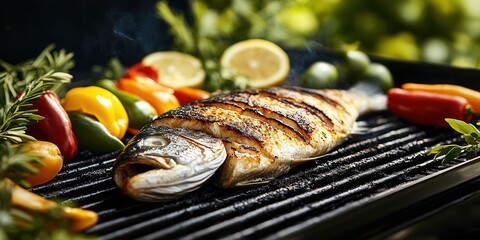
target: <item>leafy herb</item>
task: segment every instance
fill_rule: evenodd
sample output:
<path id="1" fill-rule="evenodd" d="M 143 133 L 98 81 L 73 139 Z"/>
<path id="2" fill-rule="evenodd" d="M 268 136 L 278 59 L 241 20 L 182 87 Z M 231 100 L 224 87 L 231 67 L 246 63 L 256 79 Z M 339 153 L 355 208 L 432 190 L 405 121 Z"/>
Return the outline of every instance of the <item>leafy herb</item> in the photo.
<path id="1" fill-rule="evenodd" d="M 31 103 L 36 99 L 42 95 L 45 90 L 52 90 L 60 94 L 66 84 L 71 82 L 72 76 L 67 73 L 74 66 L 73 53 L 68 53 L 63 49 L 59 51 L 53 51 L 55 45 L 51 45 L 46 48 L 35 58 L 16 65 L 0 60 L 0 65 L 5 71 L 0 73 L 0 84 L 1 88 L 0 95 L 0 141 L 9 141 L 15 143 L 34 139 L 26 133 L 26 125 L 44 118 L 36 114 L 36 110 L 31 108 Z"/>
<path id="2" fill-rule="evenodd" d="M 447 163 L 452 160 L 458 157 L 462 154 L 465 154 L 466 159 L 471 159 L 477 156 L 480 150 L 480 130 L 470 123 L 455 119 L 449 118 L 445 119 L 452 128 L 463 135 L 467 145 L 462 145 L 452 144 L 436 146 L 431 149 L 428 154 L 431 155 L 435 155 L 433 159 L 442 159 L 442 163 Z"/>
<path id="3" fill-rule="evenodd" d="M 30 149 L 25 147 L 21 145 L 14 147 L 7 141 L 2 141 L 0 144 L 0 150 L 3 154 L 0 157 L 0 180 L 7 178 L 11 180 L 15 183 L 21 185 L 26 185 L 24 179 L 28 176 L 37 173 L 37 169 L 32 166 L 41 166 L 41 162 L 39 160 L 41 156 L 39 155 L 29 153 Z"/>
<path id="4" fill-rule="evenodd" d="M 160 1 L 157 6 L 158 15 L 170 26 L 170 32 L 174 38 L 174 41 L 177 48 L 181 49 L 186 52 L 192 54 L 196 53 L 198 44 L 195 43 L 197 36 L 194 36 L 197 31 L 193 32 L 183 16 L 179 14 L 172 11 L 166 1 Z"/>
<path id="5" fill-rule="evenodd" d="M 13 143 L 19 143 L 35 139 L 25 133 L 28 124 L 44 118 L 36 113 L 37 109 L 31 109 L 32 102 L 43 94 L 45 90 L 54 90 L 60 93 L 73 77 L 67 73 L 74 65 L 72 53 L 66 53 L 64 49 L 57 52 L 53 51 L 54 45 L 48 47 L 36 58 L 17 65 L 13 65 L 0 60 L 0 68 L 5 69 L 0 74 L 0 196 L 0 239 L 87 239 L 87 237 L 70 232 L 64 225 L 61 206 L 59 205 L 48 209 L 44 212 L 35 213 L 28 210 L 12 206 L 11 201 L 13 188 L 17 185 L 28 186 L 24 178 L 36 172 L 35 166 L 40 164 L 40 156 L 29 153 L 29 149 Z M 52 223 L 59 226 L 55 227 Z"/>
<path id="6" fill-rule="evenodd" d="M 93 78 L 97 80 L 101 79 L 105 79 L 116 80 L 120 78 L 124 75 L 125 69 L 125 68 L 119 60 L 118 58 L 111 58 L 105 66 L 95 65 L 92 69 L 93 74 Z"/>
<path id="7" fill-rule="evenodd" d="M 5 104 L 4 99 L 9 99 L 10 101 L 14 99 L 18 92 L 22 91 L 28 84 L 34 81 L 37 81 L 38 77 L 43 76 L 50 72 L 62 72 L 67 73 L 73 68 L 75 64 L 73 60 L 74 53 L 67 53 L 63 48 L 59 51 L 54 51 L 55 45 L 50 45 L 41 52 L 35 59 L 31 59 L 17 65 L 13 65 L 2 60 L 0 60 L 0 65 L 5 71 L 0 73 L 0 84 L 3 90 L 0 95 L 4 96 L 0 99 L 1 103 Z M 68 79 L 63 79 L 67 81 L 59 81 L 49 88 L 61 96 L 64 87 L 70 82 L 71 77 Z"/>
<path id="8" fill-rule="evenodd" d="M 235 75 L 230 71 L 222 67 L 219 62 L 221 55 L 227 46 L 228 42 L 221 37 L 209 35 L 205 28 L 203 28 L 198 15 L 194 16 L 193 23 L 189 25 L 184 16 L 172 10 L 166 1 L 160 1 L 157 6 L 158 15 L 169 25 L 176 49 L 181 49 L 182 52 L 188 53 L 198 57 L 201 61 L 206 74 L 206 78 L 205 89 L 209 91 L 224 90 L 243 89 L 247 87 L 248 83 L 247 79 L 241 76 Z M 193 8 L 198 8 L 195 1 Z"/>
<path id="9" fill-rule="evenodd" d="M 10 141 L 16 143 L 28 140 L 34 140 L 34 138 L 26 134 L 27 124 L 44 119 L 42 116 L 35 114 L 38 110 L 30 108 L 33 101 L 42 95 L 45 90 L 52 89 L 60 83 L 68 83 L 72 77 L 69 73 L 55 72 L 52 70 L 43 75 L 34 77 L 30 80 L 16 100 L 12 100 L 17 94 L 16 92 L 6 93 L 4 98 L 5 104 L 0 109 L 0 141 Z M 8 87 L 12 87 L 12 84 L 7 84 Z M 0 82 L 6 78 L 0 78 Z M 6 74 L 5 77 L 10 76 Z"/>

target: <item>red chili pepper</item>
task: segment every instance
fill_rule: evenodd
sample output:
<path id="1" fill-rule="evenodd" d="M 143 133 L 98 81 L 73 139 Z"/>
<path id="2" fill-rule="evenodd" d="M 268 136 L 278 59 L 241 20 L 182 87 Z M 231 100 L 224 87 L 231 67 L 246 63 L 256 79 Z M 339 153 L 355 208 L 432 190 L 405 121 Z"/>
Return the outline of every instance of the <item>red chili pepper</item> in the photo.
<path id="1" fill-rule="evenodd" d="M 388 91 L 387 95 L 388 99 L 387 104 L 387 108 L 393 113 L 415 124 L 445 127 L 449 126 L 445 119 L 446 118 L 452 118 L 469 122 L 471 118 L 471 115 L 467 113 L 470 106 L 468 102 L 465 98 L 457 96 L 452 96 L 436 93 L 417 91 L 410 91 L 397 88 L 393 88 Z"/>
<path id="2" fill-rule="evenodd" d="M 137 77 L 137 76 L 150 78 L 158 82 L 158 73 L 153 67 L 145 65 L 141 63 L 137 63 L 126 70 L 124 77 L 127 78 L 133 78 Z"/>
<path id="3" fill-rule="evenodd" d="M 35 124 L 27 126 L 27 133 L 37 139 L 54 143 L 59 148 L 62 155 L 66 160 L 72 159 L 76 156 L 78 149 L 78 144 L 72 129 L 72 126 L 69 118 L 66 112 L 62 106 L 58 96 L 55 92 L 48 90 L 39 98 L 33 102 L 32 107 L 33 108 L 38 110 L 37 114 L 42 115 L 44 119 Z"/>

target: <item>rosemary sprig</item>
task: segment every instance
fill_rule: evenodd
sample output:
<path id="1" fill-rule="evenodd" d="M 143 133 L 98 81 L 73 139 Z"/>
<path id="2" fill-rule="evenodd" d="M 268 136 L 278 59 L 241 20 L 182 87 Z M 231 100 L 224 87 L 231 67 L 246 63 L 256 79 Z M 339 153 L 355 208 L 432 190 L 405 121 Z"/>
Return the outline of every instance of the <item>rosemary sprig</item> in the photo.
<path id="1" fill-rule="evenodd" d="M 455 119 L 449 118 L 445 119 L 452 128 L 463 135 L 466 143 L 466 145 L 451 144 L 436 146 L 431 149 L 428 153 L 428 155 L 434 155 L 434 160 L 442 160 L 442 163 L 447 163 L 463 154 L 465 154 L 466 159 L 471 159 L 477 156 L 480 151 L 480 130 L 471 123 L 467 123 L 463 121 Z"/>
<path id="2" fill-rule="evenodd" d="M 33 101 L 42 95 L 45 90 L 51 89 L 59 83 L 69 83 L 72 77 L 69 73 L 55 72 L 52 70 L 45 74 L 34 79 L 29 82 L 15 101 L 12 102 L 8 97 L 5 98 L 6 104 L 0 108 L 0 141 L 9 141 L 15 143 L 21 142 L 29 140 L 34 140 L 34 138 L 26 134 L 27 124 L 44 119 L 39 115 L 35 114 L 37 110 L 30 108 Z"/>
<path id="3" fill-rule="evenodd" d="M 22 145 L 15 147 L 7 141 L 2 141 L 4 142 L 0 142 L 0 151 L 3 153 L 0 156 L 0 181 L 7 178 L 11 180 L 16 184 L 25 186 L 29 186 L 23 180 L 28 176 L 34 174 L 38 171 L 34 166 L 41 166 L 40 155 L 29 153 L 30 149 Z"/>
<path id="4" fill-rule="evenodd" d="M 66 84 L 71 82 L 72 76 L 67 73 L 74 66 L 73 53 L 68 53 L 63 49 L 59 51 L 54 51 L 55 45 L 50 45 L 41 52 L 37 58 L 15 65 L 0 60 L 0 65 L 5 71 L 0 73 L 0 101 L 1 105 L 0 110 L 0 141 L 9 141 L 15 143 L 34 139 L 26 133 L 26 126 L 30 123 L 43 119 L 42 117 L 36 114 L 36 110 L 31 108 L 31 104 L 34 100 L 42 95 L 45 90 L 53 90 L 60 94 Z"/>
<path id="5" fill-rule="evenodd" d="M 63 48 L 59 51 L 54 51 L 55 45 L 52 44 L 43 50 L 35 59 L 31 59 L 19 64 L 15 65 L 6 62 L 0 59 L 0 66 L 5 71 L 0 73 L 0 85 L 2 88 L 0 102 L 3 105 L 13 100 L 18 93 L 22 91 L 30 83 L 35 80 L 40 76 L 44 75 L 51 71 L 56 72 L 62 72 L 67 73 L 74 67 L 75 63 L 73 59 L 74 55 L 73 53 L 67 53 Z M 50 89 L 61 95 L 64 88 L 70 81 L 71 77 L 68 81 L 63 81 L 55 83 Z"/>

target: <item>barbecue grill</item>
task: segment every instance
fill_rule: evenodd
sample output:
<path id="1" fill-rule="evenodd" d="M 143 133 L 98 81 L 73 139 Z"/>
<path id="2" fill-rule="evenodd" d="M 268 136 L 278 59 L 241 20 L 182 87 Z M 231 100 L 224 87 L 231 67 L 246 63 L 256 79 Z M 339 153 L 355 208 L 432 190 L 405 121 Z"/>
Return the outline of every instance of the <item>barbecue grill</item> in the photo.
<path id="1" fill-rule="evenodd" d="M 480 188 L 480 158 L 469 160 L 459 159 L 447 164 L 432 160 L 426 153 L 432 146 L 439 144 L 462 143 L 462 136 L 450 129 L 416 126 L 402 120 L 387 111 L 379 111 L 362 116 L 357 122 L 366 130 L 353 136 L 346 142 L 331 152 L 312 161 L 294 168 L 287 174 L 267 184 L 253 187 L 226 190 L 217 188 L 210 182 L 198 190 L 178 200 L 164 203 L 147 203 L 135 201 L 121 194 L 114 184 L 112 178 L 112 167 L 118 152 L 98 155 L 82 151 L 75 160 L 65 163 L 64 167 L 55 179 L 47 184 L 33 188 L 32 191 L 48 198 L 56 198 L 68 203 L 76 203 L 80 207 L 96 211 L 99 215 L 99 223 L 86 231 L 87 235 L 98 236 L 102 239 L 307 239 L 315 238 L 328 239 L 373 239 L 473 237 L 480 234 L 479 192 Z M 456 83 L 480 90 L 480 82 L 474 80 L 480 76 L 480 71 L 460 69 L 446 66 L 381 59 L 374 59 L 385 64 L 391 69 L 397 85 L 407 81 Z M 289 51 L 293 65 L 287 84 L 294 85 L 305 67 L 317 60 L 335 61 L 339 57 L 335 53 L 323 50 L 316 52 Z"/>
<path id="2" fill-rule="evenodd" d="M 354 135 L 346 142 L 329 153 L 312 161 L 296 167 L 286 174 L 265 185 L 235 189 L 218 189 L 210 182 L 183 198 L 167 203 L 148 203 L 135 201 L 121 194 L 112 181 L 112 167 L 118 152 L 95 154 L 86 151 L 80 152 L 76 159 L 66 162 L 60 173 L 51 182 L 29 189 L 45 197 L 57 199 L 64 203 L 73 203 L 82 208 L 93 210 L 99 214 L 99 221 L 97 225 L 85 231 L 86 235 L 97 236 L 103 239 L 355 239 L 467 239 L 480 237 L 480 158 L 470 160 L 458 159 L 447 164 L 441 163 L 424 154 L 435 144 L 463 143 L 462 137 L 452 130 L 413 125 L 384 110 L 362 116 L 358 121 L 365 131 Z M 32 57 L 41 49 L 52 42 L 75 52 L 77 64 L 73 86 L 91 83 L 91 81 L 78 81 L 79 76 L 88 76 L 91 64 L 102 64 L 112 56 L 117 56 L 126 65 L 132 64 L 151 51 L 168 48 L 170 39 L 155 30 L 165 26 L 158 23 L 144 22 L 148 17 L 156 18 L 153 4 L 157 1 L 51 1 L 0 1 L 1 25 L 0 51 L 5 60 L 16 62 Z M 373 61 L 384 63 L 393 73 L 396 85 L 406 82 L 437 83 L 453 83 L 480 90 L 480 71 L 433 64 L 382 59 L 372 56 Z M 302 72 L 314 61 L 321 60 L 332 62 L 338 61 L 338 54 L 324 49 L 308 51 L 289 51 L 292 65 L 287 85 L 296 85 Z M 157 41 L 143 42 L 117 36 L 120 30 L 140 39 L 146 35 Z M 121 22 L 134 19 L 144 27 L 136 29 L 122 28 Z M 187 1 L 170 1 L 181 6 Z M 103 27 L 111 28 L 104 32 Z"/>

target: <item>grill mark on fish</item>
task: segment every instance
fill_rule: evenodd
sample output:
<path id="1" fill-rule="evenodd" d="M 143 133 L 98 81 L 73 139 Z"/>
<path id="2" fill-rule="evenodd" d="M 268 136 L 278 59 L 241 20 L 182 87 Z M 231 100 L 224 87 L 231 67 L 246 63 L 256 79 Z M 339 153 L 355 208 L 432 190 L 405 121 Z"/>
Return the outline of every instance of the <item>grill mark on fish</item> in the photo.
<path id="1" fill-rule="evenodd" d="M 285 87 L 288 89 L 292 91 L 295 91 L 304 94 L 308 94 L 318 99 L 320 99 L 334 107 L 341 107 L 343 112 L 345 110 L 346 110 L 344 106 L 334 99 L 331 98 L 326 95 L 322 92 L 316 90 L 304 88 L 294 87 Z"/>
<path id="2" fill-rule="evenodd" d="M 347 114 L 351 116 L 350 111 L 348 111 L 346 107 L 340 102 L 330 96 L 332 96 L 336 95 L 340 92 L 338 90 L 334 90 L 330 89 L 329 90 L 321 91 L 313 89 L 302 88 L 293 86 L 285 87 L 285 89 L 295 91 L 301 94 L 307 94 L 316 98 L 316 99 L 320 99 L 329 104 L 333 107 L 339 111 Z M 342 118 L 338 118 L 340 119 L 337 119 L 340 123 L 342 125 L 344 124 L 344 120 Z"/>
<path id="3" fill-rule="evenodd" d="M 271 123 L 282 127 L 287 128 L 299 137 L 304 141 L 309 140 L 314 127 L 313 123 L 304 116 L 305 114 L 299 114 L 299 108 L 290 104 L 284 102 L 279 99 L 269 99 L 266 101 L 262 101 L 264 96 L 259 95 L 255 92 L 252 91 L 247 93 L 241 93 L 241 92 L 220 98 L 210 99 L 202 101 L 200 103 L 206 103 L 229 109 L 236 108 L 235 111 L 242 111 L 252 117 L 262 120 L 271 120 Z"/>
<path id="4" fill-rule="evenodd" d="M 322 121 L 327 129 L 331 131 L 334 129 L 334 124 L 331 118 L 321 109 L 314 105 L 305 102 L 290 95 L 283 94 L 279 91 L 283 88 L 269 88 L 267 89 L 252 89 L 241 91 L 235 91 L 229 94 L 222 94 L 207 100 L 208 101 L 224 101 L 229 100 L 237 103 L 240 102 L 249 106 L 260 107 L 256 105 L 254 106 L 247 98 L 241 96 L 248 95 L 256 95 L 269 98 L 281 103 L 289 106 L 291 109 L 300 108 L 311 113 Z M 272 111 L 272 108 L 262 106 L 266 109 L 268 109 L 278 115 L 274 117 L 288 118 L 290 126 L 295 127 L 299 131 L 303 132 L 303 135 L 309 138 L 314 128 L 314 124 L 310 121 L 306 120 L 303 116 L 299 115 L 288 114 L 289 112 L 284 110 L 278 111 Z M 319 101 L 327 100 L 323 98 L 315 98 Z M 297 93 L 301 94 L 303 93 L 299 92 Z"/>
<path id="5" fill-rule="evenodd" d="M 324 123 L 324 125 L 327 129 L 328 130 L 332 131 L 334 126 L 332 119 L 321 109 L 315 106 L 290 96 L 285 95 L 281 95 L 277 92 L 273 91 L 270 91 L 270 89 L 265 89 L 262 91 L 258 93 L 263 95 L 292 106 L 297 108 L 301 108 L 311 113 Z"/>
<path id="6" fill-rule="evenodd" d="M 174 124 L 181 127 L 191 128 L 197 130 L 203 130 L 217 137 L 224 138 L 226 134 L 215 134 L 212 129 L 212 124 L 216 124 L 216 127 L 222 127 L 214 131 L 220 132 L 227 130 L 229 137 L 233 139 L 241 137 L 237 142 L 254 145 L 262 150 L 262 154 L 269 157 L 285 158 L 280 150 L 276 152 L 281 154 L 273 155 L 269 154 L 272 149 L 277 149 L 282 144 L 274 141 L 281 138 L 284 142 L 297 136 L 288 133 L 281 129 L 282 135 L 277 138 L 277 133 L 272 134 L 272 132 L 280 130 L 275 128 L 267 129 L 258 129 L 251 123 L 248 125 L 241 121 L 246 121 L 245 114 L 232 109 L 242 108 L 241 104 L 248 104 L 256 107 L 259 103 L 251 100 L 256 98 L 274 100 L 271 104 L 273 105 L 287 101 L 304 110 L 309 109 L 309 113 L 316 112 L 310 116 L 314 118 L 311 123 L 314 130 L 310 135 L 318 140 L 311 142 L 300 141 L 307 146 L 313 144 L 323 144 L 333 137 L 348 135 L 349 130 L 345 130 L 344 114 L 351 116 L 349 112 L 339 112 L 340 109 L 326 103 L 324 99 L 319 99 L 309 94 L 305 94 L 300 91 L 293 91 L 289 89 L 281 88 L 271 88 L 269 89 L 240 91 L 219 95 L 209 100 L 204 100 L 199 102 L 228 102 L 232 99 L 236 100 L 236 106 L 230 105 L 226 105 L 226 109 L 220 108 L 227 112 L 209 113 L 207 111 L 219 108 L 212 106 L 203 106 L 198 102 L 182 107 L 181 117 L 186 121 L 179 123 L 168 123 L 173 120 L 167 120 L 166 125 Z M 325 94 L 332 94 L 335 99 L 345 96 L 345 93 L 325 90 Z M 331 124 L 327 125 L 324 121 L 318 121 L 314 120 L 319 114 L 319 112 L 329 119 Z M 191 123 L 190 115 L 196 115 L 201 117 Z M 227 117 L 222 115 L 233 113 L 228 113 L 229 111 L 238 114 Z M 270 149 L 265 150 L 265 141 L 269 144 Z M 221 114 L 224 118 L 215 119 Z M 166 115 L 167 116 L 178 110 L 174 110 Z M 265 135 L 260 131 L 270 132 Z M 230 122 L 222 125 L 222 121 Z M 231 119 L 237 120 L 230 124 Z M 238 123 L 238 118 L 244 118 Z M 318 153 L 324 150 L 314 150 Z M 323 149 L 326 147 L 321 147 L 318 149 Z M 199 114 L 202 111 L 206 112 Z"/>
<path id="7" fill-rule="evenodd" d="M 290 125 L 281 120 L 277 119 L 280 115 L 277 114 L 275 117 L 270 117 L 266 115 L 274 115 L 274 113 L 266 108 L 260 106 L 256 106 L 256 108 L 253 108 L 241 102 L 235 102 L 226 100 L 224 101 L 206 101 L 198 102 L 194 105 L 201 106 L 212 106 L 228 110 L 235 111 L 240 114 L 254 118 L 258 119 L 258 120 L 267 122 L 276 128 L 282 129 L 291 133 L 291 136 L 294 136 L 298 139 L 306 143 L 310 138 L 309 134 L 307 136 Z M 267 114 L 270 112 L 271 114 Z"/>
<path id="8" fill-rule="evenodd" d="M 261 150 L 262 154 L 268 157 L 275 158 L 279 157 L 273 155 L 265 149 L 265 140 L 272 140 L 265 136 L 265 134 L 273 132 L 280 132 L 280 130 L 274 128 L 268 124 L 259 120 L 253 121 L 245 116 L 232 114 L 237 112 L 235 112 L 213 106 L 200 106 L 193 104 L 177 109 L 175 109 L 158 117 L 153 124 L 156 126 L 160 125 L 184 127 L 196 130 L 201 130 L 220 138 L 227 138 L 236 139 L 239 143 L 252 145 Z M 220 127 L 222 134 L 215 133 L 211 128 L 214 127 Z M 285 134 L 285 137 L 292 139 L 292 136 Z M 224 121 L 227 119 L 234 119 L 237 121 Z M 226 115 L 232 115 L 234 116 L 224 116 Z"/>

